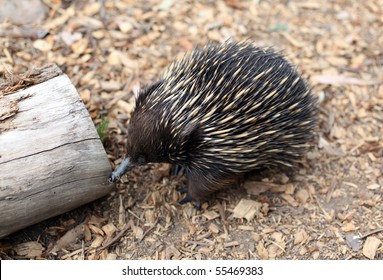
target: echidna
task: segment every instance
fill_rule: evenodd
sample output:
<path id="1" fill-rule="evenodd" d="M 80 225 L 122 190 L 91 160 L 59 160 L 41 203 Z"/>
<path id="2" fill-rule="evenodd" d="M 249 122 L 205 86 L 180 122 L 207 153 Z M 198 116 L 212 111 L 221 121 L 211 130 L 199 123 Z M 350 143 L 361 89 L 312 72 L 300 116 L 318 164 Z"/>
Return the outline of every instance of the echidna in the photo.
<path id="1" fill-rule="evenodd" d="M 186 170 L 188 196 L 198 202 L 205 201 L 211 193 L 234 184 L 239 177 L 251 171 L 263 168 L 283 166 L 292 167 L 298 162 L 309 146 L 316 123 L 316 104 L 305 81 L 292 65 L 281 55 L 271 49 L 262 49 L 255 46 L 250 42 L 227 42 L 219 45 L 208 45 L 200 49 L 196 49 L 179 60 L 172 63 L 160 80 L 141 91 L 136 100 L 136 107 L 131 117 L 128 129 L 127 156 L 121 165 L 110 175 L 110 181 L 114 182 L 132 167 L 150 162 L 166 162 L 181 166 Z"/>

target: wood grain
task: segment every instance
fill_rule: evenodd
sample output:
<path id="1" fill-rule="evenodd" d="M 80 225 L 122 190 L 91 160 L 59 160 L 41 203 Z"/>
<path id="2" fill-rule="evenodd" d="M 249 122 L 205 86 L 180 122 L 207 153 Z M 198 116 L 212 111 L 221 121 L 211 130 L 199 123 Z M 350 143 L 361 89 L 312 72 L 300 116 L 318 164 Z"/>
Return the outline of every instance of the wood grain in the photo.
<path id="1" fill-rule="evenodd" d="M 107 178 L 111 171 L 111 167 L 100 139 L 85 107 L 72 83 L 66 75 L 61 75 L 47 81 L 7 95 L 0 97 L 0 154 L 0 237 L 53 216 L 63 213 L 107 194 L 113 186 L 107 182 Z"/>

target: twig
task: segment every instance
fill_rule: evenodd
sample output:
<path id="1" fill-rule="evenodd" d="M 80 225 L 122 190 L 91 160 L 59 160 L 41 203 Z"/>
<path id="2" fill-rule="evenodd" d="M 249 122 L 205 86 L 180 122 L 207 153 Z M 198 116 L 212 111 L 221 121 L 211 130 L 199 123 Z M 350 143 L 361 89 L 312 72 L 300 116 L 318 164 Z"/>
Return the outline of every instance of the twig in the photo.
<path id="1" fill-rule="evenodd" d="M 211 245 L 209 245 L 209 244 L 201 242 L 195 241 L 180 241 L 183 242 L 195 245 L 206 246 L 206 247 Z"/>
<path id="2" fill-rule="evenodd" d="M 285 249 L 280 245 L 278 243 L 271 240 L 269 240 L 267 241 L 275 245 L 279 248 L 284 252 L 285 252 Z"/>
<path id="3" fill-rule="evenodd" d="M 314 195 L 313 197 L 315 200 L 318 206 L 325 216 L 328 221 L 331 221 L 332 219 L 332 218 L 324 209 L 319 202 L 316 196 Z"/>
<path id="4" fill-rule="evenodd" d="M 332 195 L 337 185 L 337 181 L 335 175 L 332 179 L 331 184 L 326 197 L 326 203 L 329 203 L 332 197 Z"/>
<path id="5" fill-rule="evenodd" d="M 150 231 L 154 229 L 158 222 L 158 218 L 151 227 L 144 232 L 142 236 L 138 241 L 139 242 L 141 242 Z"/>
<path id="6" fill-rule="evenodd" d="M 109 247 L 120 239 L 130 227 L 130 223 L 126 224 L 124 228 L 112 239 L 101 247 L 97 248 L 96 251 L 97 252 L 99 252 Z"/>
<path id="7" fill-rule="evenodd" d="M 19 38 L 36 40 L 37 39 L 41 39 L 45 37 L 49 34 L 49 31 L 42 29 L 22 28 L 13 28 L 8 30 L 1 28 L 0 29 L 0 37 L 3 37 L 17 39 Z"/>
<path id="8" fill-rule="evenodd" d="M 84 240 L 82 240 L 81 255 L 81 260 L 85 260 L 85 244 Z"/>
<path id="9" fill-rule="evenodd" d="M 377 229 L 376 229 L 372 231 L 368 232 L 365 234 L 359 237 L 359 239 L 363 239 L 369 236 L 383 231 L 383 228 L 379 228 Z"/>
<path id="10" fill-rule="evenodd" d="M 140 221 L 143 222 L 144 222 L 144 220 L 138 216 L 133 212 L 129 209 L 128 208 L 128 212 Z"/>
<path id="11" fill-rule="evenodd" d="M 15 91 L 22 88 L 41 83 L 58 76 L 63 74 L 60 68 L 55 65 L 47 65 L 40 68 L 33 68 L 21 75 L 14 75 L 11 69 L 5 68 L 9 76 L 6 82 L 0 83 L 0 92 L 5 95 L 8 93 Z"/>

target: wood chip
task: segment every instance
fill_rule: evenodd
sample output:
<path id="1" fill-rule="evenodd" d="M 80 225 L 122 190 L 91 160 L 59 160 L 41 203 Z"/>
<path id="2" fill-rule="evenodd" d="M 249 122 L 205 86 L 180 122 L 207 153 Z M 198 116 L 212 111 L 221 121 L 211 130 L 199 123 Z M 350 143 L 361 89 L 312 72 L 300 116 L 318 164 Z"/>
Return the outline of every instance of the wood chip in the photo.
<path id="1" fill-rule="evenodd" d="M 371 190 L 376 190 L 380 188 L 380 185 L 378 184 L 371 184 L 365 187 L 368 189 Z"/>
<path id="2" fill-rule="evenodd" d="M 258 202 L 251 200 L 245 199 L 241 199 L 241 200 L 234 209 L 234 218 L 244 218 L 249 221 L 253 219 L 256 215 L 259 215 L 260 209 L 262 206 L 262 204 Z"/>
<path id="3" fill-rule="evenodd" d="M 371 80 L 363 80 L 358 78 L 350 77 L 343 75 L 336 75 L 330 74 L 328 75 L 321 75 L 315 76 L 314 75 L 313 80 L 317 82 L 317 83 L 335 85 L 342 85 L 347 84 L 363 86 L 370 85 L 379 84 L 380 82 L 379 81 Z"/>
<path id="4" fill-rule="evenodd" d="M 91 224 L 92 225 L 89 225 L 90 230 L 94 233 L 101 235 L 105 235 L 104 231 L 103 230 L 96 226 Z"/>
<path id="5" fill-rule="evenodd" d="M 103 232 L 109 237 L 111 237 L 117 230 L 117 229 L 113 223 L 111 223 L 104 225 L 102 228 Z"/>
<path id="6" fill-rule="evenodd" d="M 206 233 L 201 234 L 196 237 L 196 240 L 199 241 L 209 237 L 211 234 L 210 232 L 206 232 Z"/>
<path id="7" fill-rule="evenodd" d="M 304 204 L 308 201 L 309 195 L 308 191 L 305 189 L 299 189 L 296 194 L 295 197 L 297 201 L 301 204 Z"/>
<path id="8" fill-rule="evenodd" d="M 356 230 L 356 226 L 353 223 L 349 222 L 347 223 L 344 225 L 343 225 L 341 229 L 345 232 L 349 232 L 354 231 Z"/>
<path id="9" fill-rule="evenodd" d="M 47 52 L 51 50 L 53 46 L 53 41 L 49 42 L 49 41 L 42 39 L 38 39 L 40 40 L 35 40 L 33 43 L 33 47 L 43 52 Z"/>
<path id="10" fill-rule="evenodd" d="M 379 247 L 382 243 L 379 239 L 373 236 L 368 236 L 370 237 L 367 237 L 366 241 L 363 247 L 363 255 L 372 260 L 373 259 L 375 258 L 376 252 Z"/>
<path id="11" fill-rule="evenodd" d="M 169 246 L 171 247 L 167 247 L 165 252 L 166 256 L 165 254 L 167 260 L 173 259 L 177 259 L 181 254 L 179 250 L 178 250 L 173 246 Z"/>
<path id="12" fill-rule="evenodd" d="M 91 248 L 97 248 L 101 246 L 104 240 L 104 238 L 100 235 L 96 235 L 95 234 L 94 239 L 91 244 L 90 247 Z"/>
<path id="13" fill-rule="evenodd" d="M 131 227 L 133 231 L 134 235 L 135 233 L 135 238 L 141 240 L 143 237 L 144 232 L 142 228 L 137 226 L 132 225 L 132 227 Z"/>
<path id="14" fill-rule="evenodd" d="M 206 211 L 202 214 L 206 219 L 211 220 L 215 219 L 219 217 L 221 216 L 216 212 L 214 211 Z"/>
<path id="15" fill-rule="evenodd" d="M 294 245 L 301 244 L 305 243 L 309 238 L 309 236 L 305 230 L 304 229 L 300 229 L 297 233 L 294 234 Z"/>
<path id="16" fill-rule="evenodd" d="M 254 231 L 254 227 L 251 226 L 241 225 L 237 227 L 239 228 L 237 229 L 248 231 Z"/>
<path id="17" fill-rule="evenodd" d="M 281 197 L 288 202 L 291 206 L 296 207 L 299 205 L 291 195 L 287 194 L 282 194 Z"/>
<path id="18" fill-rule="evenodd" d="M 209 226 L 209 230 L 212 232 L 217 234 L 220 231 L 218 226 L 214 223 L 211 223 Z"/>
<path id="19" fill-rule="evenodd" d="M 244 187 L 247 191 L 247 193 L 254 195 L 258 195 L 267 191 L 271 189 L 272 185 L 272 184 L 265 183 L 263 182 L 249 181 L 245 181 L 244 186 Z"/>
<path id="20" fill-rule="evenodd" d="M 228 242 L 224 243 L 224 246 L 225 248 L 232 247 L 240 245 L 240 243 L 236 241 L 230 241 L 232 242 Z"/>
<path id="21" fill-rule="evenodd" d="M 105 259 L 106 260 L 116 260 L 118 256 L 116 255 L 118 254 L 112 253 L 108 253 Z"/>
<path id="22" fill-rule="evenodd" d="M 316 139 L 293 173 L 279 169 L 258 171 L 243 181 L 246 194 L 239 188 L 224 190 L 197 209 L 190 204 L 179 205 L 180 194 L 175 189 L 185 184 L 185 176 L 172 176 L 170 165 L 152 164 L 135 168 L 122 177 L 109 196 L 84 207 L 91 219 L 81 227 L 71 230 L 83 218 L 84 210 L 67 212 L 68 218 L 52 218 L 48 224 L 42 223 L 13 236 L 11 245 L 6 239 L 0 241 L 1 258 L 107 259 L 288 259 L 381 259 L 383 246 L 365 239 L 373 236 L 381 241 L 383 213 L 382 181 L 383 81 L 381 66 L 383 39 L 382 5 L 375 0 L 355 1 L 346 6 L 341 0 L 326 1 L 286 1 L 238 1 L 200 1 L 148 0 L 144 6 L 138 1 L 77 1 L 76 5 L 60 0 L 45 0 L 42 16 L 31 18 L 40 21 L 30 27 L 14 23 L 17 13 L 4 14 L 6 6 L 0 8 L 0 65 L 0 132 L 16 124 L 14 117 L 21 113 L 18 105 L 1 102 L 6 93 L 27 87 L 41 79 L 32 74 L 20 76 L 34 65 L 56 64 L 70 77 L 96 126 L 104 120 L 109 122 L 103 144 L 112 164 L 118 164 L 127 152 L 128 124 L 135 105 L 135 95 L 142 94 L 147 86 L 157 81 L 173 59 L 182 57 L 185 52 L 208 43 L 218 43 L 234 37 L 238 40 L 257 38 L 254 43 L 261 48 L 271 46 L 282 52 L 307 80 L 318 103 Z M 38 241 L 43 248 L 35 254 L 14 248 L 26 241 Z M 25 7 L 39 1 L 18 0 Z M 239 245 L 224 247 L 235 240 Z M 251 201 L 250 205 L 242 204 L 242 199 Z M 53 257 L 48 249 L 53 247 Z"/>
<path id="23" fill-rule="evenodd" d="M 119 82 L 113 81 L 101 81 L 100 84 L 102 89 L 108 92 L 112 92 L 120 90 L 122 86 Z M 120 101 L 122 101 L 121 99 Z"/>

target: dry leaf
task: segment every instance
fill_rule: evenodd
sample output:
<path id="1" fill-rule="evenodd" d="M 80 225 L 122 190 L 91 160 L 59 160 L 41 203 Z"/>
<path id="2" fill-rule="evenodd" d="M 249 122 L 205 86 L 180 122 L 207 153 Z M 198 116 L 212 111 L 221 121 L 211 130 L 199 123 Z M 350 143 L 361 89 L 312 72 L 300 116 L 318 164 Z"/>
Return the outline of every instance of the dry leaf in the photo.
<path id="1" fill-rule="evenodd" d="M 42 252 L 43 252 L 44 248 L 40 243 L 33 241 L 29 242 L 28 242 L 17 244 L 14 248 L 15 252 L 16 250 L 17 255 L 26 257 L 30 258 L 37 257 L 41 256 Z"/>
<path id="2" fill-rule="evenodd" d="M 263 242 L 259 242 L 256 247 L 257 252 L 260 258 L 260 259 L 265 260 L 269 259 L 269 255 L 267 250 L 266 249 L 263 244 Z"/>
<path id="3" fill-rule="evenodd" d="M 68 231 L 56 242 L 55 246 L 51 249 L 50 253 L 54 254 L 60 250 L 63 249 L 67 248 L 70 244 L 74 243 L 76 240 L 81 238 L 85 231 L 85 222 L 83 223 L 78 225 L 72 229 Z"/>

